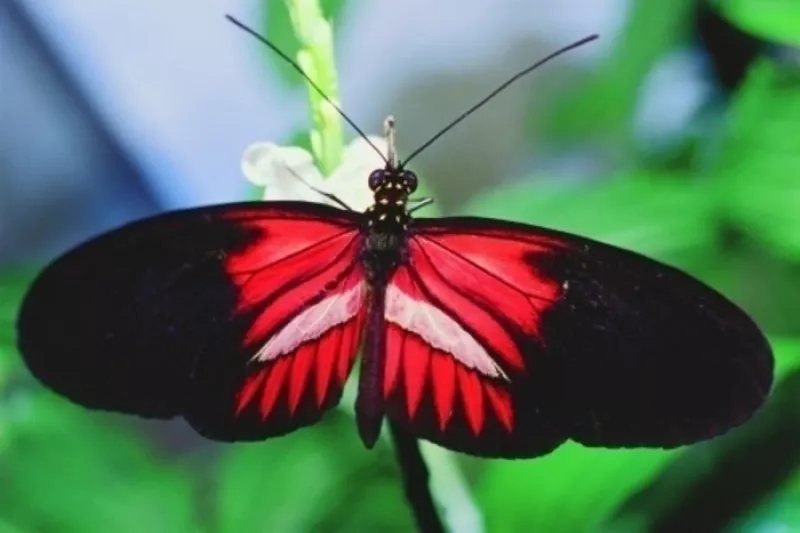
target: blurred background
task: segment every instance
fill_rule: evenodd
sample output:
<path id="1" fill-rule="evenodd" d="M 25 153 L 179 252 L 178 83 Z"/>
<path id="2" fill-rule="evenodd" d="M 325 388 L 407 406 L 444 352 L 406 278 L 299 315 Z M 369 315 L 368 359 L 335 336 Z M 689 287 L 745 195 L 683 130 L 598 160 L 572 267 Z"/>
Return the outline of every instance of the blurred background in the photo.
<path id="1" fill-rule="evenodd" d="M 437 200 L 438 213 L 495 216 L 567 230 L 633 249 L 685 269 L 722 291 L 750 312 L 772 338 L 777 360 L 777 383 L 769 403 L 749 424 L 713 441 L 675 450 L 589 450 L 570 444 L 539 460 L 489 461 L 451 455 L 459 473 L 439 488 L 471 496 L 482 519 L 462 526 L 467 532 L 800 532 L 800 2 L 785 0 L 558 0 L 326 0 L 322 9 L 333 20 L 342 106 L 364 131 L 378 133 L 385 114 L 397 117 L 401 157 L 518 70 L 567 43 L 594 32 L 602 40 L 567 55 L 518 83 L 415 159 L 415 169 Z M 388 441 L 368 452 L 360 445 L 348 405 L 293 436 L 257 444 L 222 446 L 200 439 L 181 421 L 158 423 L 80 410 L 49 393 L 31 379 L 15 354 L 13 325 L 18 304 L 28 281 L 54 255 L 100 231 L 167 209 L 251 198 L 256 194 L 239 169 L 243 148 L 259 139 L 306 146 L 310 121 L 304 82 L 265 48 L 223 19 L 228 12 L 259 29 L 290 55 L 298 49 L 284 0 L 118 0 L 114 2 L 0 0 L 0 533 L 410 531 L 412 524 Z"/>

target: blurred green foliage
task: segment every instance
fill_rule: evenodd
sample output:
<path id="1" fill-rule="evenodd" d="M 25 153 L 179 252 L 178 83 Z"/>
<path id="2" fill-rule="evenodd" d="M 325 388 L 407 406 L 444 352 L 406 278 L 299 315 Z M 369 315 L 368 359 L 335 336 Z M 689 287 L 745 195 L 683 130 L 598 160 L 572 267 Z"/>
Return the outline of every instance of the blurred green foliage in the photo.
<path id="1" fill-rule="evenodd" d="M 736 97 L 724 136 L 717 149 L 711 169 L 714 175 L 715 186 L 719 188 L 724 213 L 729 216 L 734 223 L 777 254 L 793 262 L 800 260 L 800 117 L 800 69 L 786 69 L 769 59 L 762 59 L 752 67 L 744 86 Z"/>
<path id="2" fill-rule="evenodd" d="M 489 531 L 594 531 L 625 498 L 643 488 L 656 477 L 665 464 L 679 451 L 633 450 L 623 452 L 599 449 L 589 449 L 573 443 L 568 443 L 553 453 L 540 459 L 522 462 L 504 462 L 492 466 L 478 485 L 478 499 L 487 515 Z"/>
<path id="3" fill-rule="evenodd" d="M 675 0 L 668 2 L 645 2 L 640 0 L 632 2 L 626 25 L 613 42 L 613 50 L 604 63 L 589 78 L 577 84 L 567 97 L 555 103 L 551 112 L 545 113 L 546 136 L 555 141 L 569 142 L 589 139 L 602 141 L 605 149 L 617 154 L 622 162 L 628 162 L 633 143 L 631 118 L 641 96 L 641 86 L 655 63 L 676 46 L 686 41 L 695 0 Z M 538 119 L 531 127 L 538 127 Z"/>
<path id="4" fill-rule="evenodd" d="M 560 184 L 546 181 L 517 184 L 498 189 L 474 201 L 463 209 L 466 213 L 552 227 L 561 230 L 579 234 L 683 265 L 713 253 L 717 244 L 717 228 L 715 224 L 715 203 L 702 184 L 688 180 L 688 176 L 665 174 L 657 175 L 643 173 L 617 176 L 595 183 Z"/>
<path id="5" fill-rule="evenodd" d="M 727 19 L 748 33 L 765 39 L 787 44 L 800 44 L 800 3 L 794 0 L 715 0 L 715 4 Z"/>
<path id="6" fill-rule="evenodd" d="M 710 532 L 800 531 L 800 258 L 800 73 L 796 67 L 766 57 L 759 59 L 712 127 L 685 133 L 681 157 L 637 150 L 631 124 L 643 81 L 659 58 L 686 42 L 693 1 L 637 2 L 609 60 L 584 85 L 554 104 L 546 121 L 535 126 L 550 136 L 576 145 L 601 138 L 605 149 L 623 156 L 620 173 L 586 183 L 561 184 L 542 176 L 505 186 L 460 207 L 460 212 L 516 220 L 570 231 L 638 251 L 684 268 L 719 288 L 754 314 L 770 335 L 776 352 L 778 382 L 768 406 L 750 423 L 710 442 L 671 451 L 647 450 L 609 451 L 568 444 L 547 457 L 529 461 L 481 461 L 458 456 L 490 532 L 672 531 L 705 513 Z M 124 417 L 82 411 L 44 391 L 24 372 L 14 349 L 13 318 L 32 272 L 7 272 L 0 277 L 0 533 L 182 532 L 301 531 L 409 531 L 411 524 L 391 452 L 382 442 L 370 453 L 362 448 L 347 410 L 338 411 L 319 425 L 282 439 L 256 444 L 221 446 L 193 438 L 181 422 L 159 424 L 158 429 Z M 763 9 L 764 0 L 721 3 L 722 12 L 742 28 L 779 40 L 800 35 L 800 15 L 794 2 L 773 0 Z M 298 48 L 283 1 L 268 1 L 267 34 L 292 56 Z M 294 89 L 303 81 L 265 50 L 270 65 Z M 163 442 L 164 426 L 190 443 L 177 451 Z M 340 21 L 344 2 L 322 1 L 325 13 Z"/>

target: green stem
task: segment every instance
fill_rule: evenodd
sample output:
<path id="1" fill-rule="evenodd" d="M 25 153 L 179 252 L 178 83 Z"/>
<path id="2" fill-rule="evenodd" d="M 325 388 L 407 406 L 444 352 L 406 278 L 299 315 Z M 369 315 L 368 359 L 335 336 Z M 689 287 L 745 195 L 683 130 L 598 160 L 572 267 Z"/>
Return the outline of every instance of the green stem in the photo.
<path id="1" fill-rule="evenodd" d="M 485 529 L 483 516 L 477 504 L 473 499 L 468 485 L 454 454 L 445 449 L 426 441 L 422 441 L 418 443 L 420 452 L 429 472 L 429 488 L 435 501 L 441 509 L 441 519 L 447 531 L 462 533 L 484 533 Z M 338 408 L 354 417 L 354 407 L 357 388 L 357 379 L 349 379 Z M 387 431 L 383 431 L 379 440 L 386 442 L 390 436 Z"/>
<path id="2" fill-rule="evenodd" d="M 300 48 L 297 54 L 297 61 L 306 74 L 315 81 L 326 95 L 338 105 L 339 97 L 333 46 L 333 34 L 330 22 L 324 18 L 318 0 L 286 0 L 295 35 L 300 43 Z M 324 176 L 330 175 L 340 163 L 343 149 L 343 129 L 342 120 L 337 111 L 316 92 L 312 87 L 308 86 L 309 101 L 313 124 L 310 133 L 312 152 L 318 167 Z"/>
<path id="3" fill-rule="evenodd" d="M 295 34 L 301 46 L 296 59 L 304 71 L 332 101 L 339 105 L 339 95 L 333 47 L 333 34 L 331 24 L 323 16 L 318 0 L 286 0 Z M 430 471 L 430 480 L 422 488 L 427 491 L 433 490 L 433 495 L 443 509 L 445 524 L 450 531 L 483 532 L 482 517 L 470 496 L 469 491 L 453 456 L 447 452 L 433 445 L 423 443 L 420 447 L 423 463 Z M 312 153 L 323 175 L 329 175 L 340 163 L 343 150 L 343 124 L 338 112 L 309 85 L 308 92 L 313 124 L 310 134 Z M 354 404 L 354 391 L 349 387 L 341 403 L 346 409 Z M 416 451 L 416 439 L 412 439 Z M 421 487 L 410 487 L 415 490 Z"/>

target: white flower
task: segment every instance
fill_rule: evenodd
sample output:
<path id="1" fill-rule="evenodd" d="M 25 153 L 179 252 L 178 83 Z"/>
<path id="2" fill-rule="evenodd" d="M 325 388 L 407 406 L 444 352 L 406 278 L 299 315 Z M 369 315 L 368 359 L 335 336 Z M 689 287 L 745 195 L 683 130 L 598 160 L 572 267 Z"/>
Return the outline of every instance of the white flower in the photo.
<path id="1" fill-rule="evenodd" d="M 312 155 L 302 148 L 290 146 L 281 146 L 267 142 L 254 143 L 245 150 L 241 165 L 244 175 L 254 184 L 265 187 L 263 200 L 301 200 L 328 204 L 340 207 L 334 202 L 311 189 L 308 185 L 334 195 L 356 211 L 364 211 L 373 201 L 373 194 L 367 183 L 369 174 L 374 170 L 384 168 L 385 162 L 363 138 L 357 138 L 344 149 L 341 163 L 326 180 L 314 163 Z M 370 141 L 386 156 L 388 146 L 384 137 L 369 136 Z"/>

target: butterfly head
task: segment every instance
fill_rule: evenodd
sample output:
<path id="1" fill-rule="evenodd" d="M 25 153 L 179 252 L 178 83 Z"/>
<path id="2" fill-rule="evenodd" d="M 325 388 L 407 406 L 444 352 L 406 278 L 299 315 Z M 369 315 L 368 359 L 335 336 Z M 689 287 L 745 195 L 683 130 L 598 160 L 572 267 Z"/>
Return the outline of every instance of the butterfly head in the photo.
<path id="1" fill-rule="evenodd" d="M 418 181 L 415 173 L 390 165 L 383 169 L 377 169 L 369 175 L 368 184 L 374 195 L 374 204 L 367 209 L 369 224 L 375 230 L 390 233 L 395 233 L 405 229 L 409 218 L 407 207 L 408 197 L 417 189 Z"/>
<path id="2" fill-rule="evenodd" d="M 404 170 L 400 168 L 395 168 L 387 165 L 387 168 L 375 170 L 370 175 L 368 179 L 369 188 L 375 193 L 376 198 L 385 191 L 390 192 L 396 191 L 403 193 L 406 198 L 411 194 L 416 191 L 418 185 L 418 181 L 416 176 L 413 172 Z"/>

